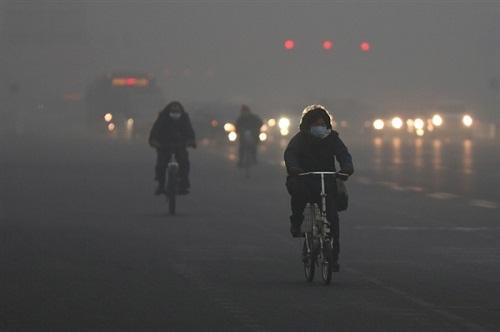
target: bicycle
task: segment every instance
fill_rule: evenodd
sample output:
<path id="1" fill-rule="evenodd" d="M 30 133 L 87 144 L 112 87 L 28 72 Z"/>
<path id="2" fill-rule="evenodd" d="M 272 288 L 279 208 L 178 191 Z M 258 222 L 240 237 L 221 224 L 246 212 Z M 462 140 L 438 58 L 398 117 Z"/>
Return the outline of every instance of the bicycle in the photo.
<path id="1" fill-rule="evenodd" d="M 167 182 L 165 190 L 165 195 L 166 195 L 169 207 L 169 213 L 174 216 L 176 212 L 176 200 L 178 179 L 178 175 L 179 165 L 175 157 L 175 153 L 171 153 L 167 167 Z"/>
<path id="2" fill-rule="evenodd" d="M 321 200 L 321 208 L 319 208 L 317 203 L 312 200 L 306 205 L 305 214 L 304 233 L 305 237 L 303 246 L 302 261 L 303 259 L 305 277 L 308 282 L 313 282 L 315 271 L 316 266 L 321 264 L 322 270 L 322 278 L 325 285 L 331 284 L 332 274 L 334 240 L 331 234 L 329 221 L 327 220 L 326 205 L 326 199 L 327 197 L 325 185 L 325 175 L 337 176 L 338 175 L 347 176 L 347 174 L 336 172 L 308 172 L 299 174 L 299 176 L 309 176 L 320 175 L 321 181 L 321 190 L 320 194 Z"/>
<path id="3" fill-rule="evenodd" d="M 255 165 L 256 161 L 256 147 L 257 143 L 251 131 L 246 129 L 242 134 L 240 140 L 241 147 L 240 152 L 241 153 L 240 157 L 240 161 L 239 165 L 244 171 L 244 176 L 249 179 L 250 175 L 250 170 L 251 166 Z"/>

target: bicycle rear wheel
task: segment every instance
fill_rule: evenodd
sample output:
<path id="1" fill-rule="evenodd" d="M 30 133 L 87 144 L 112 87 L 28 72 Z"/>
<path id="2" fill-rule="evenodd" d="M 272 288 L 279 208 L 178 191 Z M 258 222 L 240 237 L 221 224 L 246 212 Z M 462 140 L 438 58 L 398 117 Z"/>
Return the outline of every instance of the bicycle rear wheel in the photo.
<path id="1" fill-rule="evenodd" d="M 171 215 L 175 215 L 176 211 L 176 196 L 174 193 L 173 195 L 169 197 L 169 212 Z"/>
<path id="2" fill-rule="evenodd" d="M 308 252 L 307 248 L 307 244 L 306 241 L 308 241 L 308 237 L 304 240 L 303 249 L 303 255 L 304 273 L 306 280 L 306 281 L 310 282 L 314 279 L 315 269 L 315 261 L 312 248 L 312 243 L 309 243 L 309 248 L 311 248 L 311 252 Z"/>
<path id="3" fill-rule="evenodd" d="M 325 285 L 329 285 L 331 281 L 332 277 L 332 272 L 333 256 L 332 245 L 330 241 L 325 241 L 325 243 L 323 249 L 322 271 L 322 278 Z"/>
<path id="4" fill-rule="evenodd" d="M 243 152 L 241 158 L 241 165 L 243 172 L 245 178 L 250 178 L 251 157 L 250 154 L 249 150 L 250 149 L 246 148 L 241 152 Z"/>

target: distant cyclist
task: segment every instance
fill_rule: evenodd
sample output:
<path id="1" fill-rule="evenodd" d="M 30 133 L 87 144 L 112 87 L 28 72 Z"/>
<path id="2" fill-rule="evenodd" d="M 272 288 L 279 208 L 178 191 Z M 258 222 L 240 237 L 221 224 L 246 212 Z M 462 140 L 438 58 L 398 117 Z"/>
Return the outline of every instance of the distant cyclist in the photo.
<path id="1" fill-rule="evenodd" d="M 292 214 L 290 218 L 292 236 L 297 237 L 302 236 L 301 227 L 304 217 L 304 208 L 311 198 L 319 202 L 320 182 L 312 177 L 299 177 L 300 173 L 316 171 L 336 171 L 335 158 L 340 165 L 340 172 L 351 175 L 354 171 L 351 155 L 336 131 L 332 130 L 331 117 L 326 108 L 320 105 L 310 105 L 304 109 L 300 125 L 300 131 L 291 139 L 284 153 L 284 157 L 288 175 L 286 185 L 291 197 L 291 204 Z M 334 241 L 333 255 L 334 261 L 334 270 L 338 270 L 338 257 L 340 249 L 339 242 L 339 219 L 335 199 L 337 187 L 334 179 L 330 179 L 327 183 L 327 218 L 331 225 L 332 234 Z"/>
<path id="2" fill-rule="evenodd" d="M 171 154 L 173 153 L 179 165 L 179 194 L 188 194 L 190 186 L 189 175 L 190 165 L 187 147 L 192 147 L 196 149 L 195 134 L 188 114 L 179 102 L 173 101 L 166 106 L 159 114 L 150 132 L 149 140 L 149 144 L 156 149 L 157 155 L 157 160 L 155 170 L 155 178 L 158 182 L 158 186 L 155 192 L 156 196 L 165 193 L 166 170 Z"/>
<path id="3" fill-rule="evenodd" d="M 257 161 L 257 145 L 259 141 L 260 128 L 263 124 L 261 118 L 257 115 L 251 112 L 250 108 L 246 105 L 242 105 L 240 111 L 240 115 L 236 122 L 236 131 L 238 135 L 239 139 L 239 154 L 238 165 L 239 167 L 243 166 L 242 164 L 243 158 L 242 158 L 245 151 L 249 151 L 251 155 L 246 157 L 249 157 L 254 165 Z"/>

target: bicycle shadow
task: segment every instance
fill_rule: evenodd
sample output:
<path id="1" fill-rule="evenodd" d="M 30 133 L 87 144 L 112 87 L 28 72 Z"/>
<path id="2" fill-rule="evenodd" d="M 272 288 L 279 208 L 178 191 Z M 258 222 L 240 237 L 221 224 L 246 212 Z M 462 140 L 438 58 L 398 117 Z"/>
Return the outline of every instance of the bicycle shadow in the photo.
<path id="1" fill-rule="evenodd" d="M 275 280 L 260 283 L 263 287 L 264 283 L 268 287 L 278 290 L 287 291 L 307 290 L 316 289 L 323 294 L 326 291 L 346 291 L 348 292 L 364 290 L 369 288 L 369 285 L 359 280 L 353 280 L 349 279 L 349 276 L 336 276 L 335 273 L 329 285 L 325 285 L 321 279 L 320 275 L 316 276 L 312 282 L 308 282 L 298 277 L 297 279 Z"/>
<path id="2" fill-rule="evenodd" d="M 172 215 L 167 211 L 161 211 L 159 212 L 139 213 L 135 215 L 140 218 L 141 223 L 146 220 L 159 222 L 168 220 L 172 221 L 173 220 L 181 220 L 185 221 L 196 217 L 196 216 L 187 212 L 176 212 L 178 213 Z"/>

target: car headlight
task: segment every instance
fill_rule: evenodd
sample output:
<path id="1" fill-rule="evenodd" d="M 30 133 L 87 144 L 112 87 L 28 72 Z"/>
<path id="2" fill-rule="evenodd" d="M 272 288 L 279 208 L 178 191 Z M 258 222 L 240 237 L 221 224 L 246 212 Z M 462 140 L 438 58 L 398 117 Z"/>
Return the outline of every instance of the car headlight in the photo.
<path id="1" fill-rule="evenodd" d="M 373 123 L 373 128 L 377 130 L 382 130 L 384 128 L 385 124 L 383 120 L 381 119 L 376 119 Z"/>
<path id="2" fill-rule="evenodd" d="M 439 114 L 435 114 L 434 116 L 433 114 L 432 120 L 432 124 L 437 127 L 441 126 L 443 123 L 443 119 Z"/>
<path id="3" fill-rule="evenodd" d="M 229 132 L 234 132 L 235 130 L 236 129 L 234 124 L 228 122 L 224 125 L 224 129 L 225 131 L 231 133 Z"/>
<path id="4" fill-rule="evenodd" d="M 464 115 L 462 119 L 462 123 L 467 127 L 471 127 L 473 123 L 473 118 L 469 115 Z"/>
<path id="5" fill-rule="evenodd" d="M 232 131 L 228 134 L 228 137 L 229 141 L 233 142 L 236 141 L 236 140 L 238 136 L 236 132 Z"/>
<path id="6" fill-rule="evenodd" d="M 420 129 L 424 129 L 425 123 L 422 119 L 418 118 L 417 117 L 414 121 L 413 126 L 414 124 L 415 129 L 419 130 Z"/>
<path id="7" fill-rule="evenodd" d="M 281 117 L 278 122 L 278 126 L 280 129 L 281 130 L 288 130 L 290 125 L 290 120 L 288 118 L 284 117 Z"/>
<path id="8" fill-rule="evenodd" d="M 401 129 L 403 125 L 403 120 L 399 117 L 394 117 L 391 122 L 393 128 L 397 129 Z"/>

